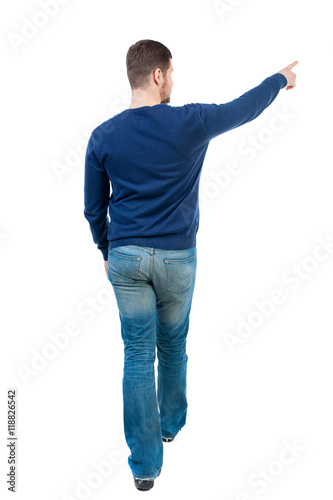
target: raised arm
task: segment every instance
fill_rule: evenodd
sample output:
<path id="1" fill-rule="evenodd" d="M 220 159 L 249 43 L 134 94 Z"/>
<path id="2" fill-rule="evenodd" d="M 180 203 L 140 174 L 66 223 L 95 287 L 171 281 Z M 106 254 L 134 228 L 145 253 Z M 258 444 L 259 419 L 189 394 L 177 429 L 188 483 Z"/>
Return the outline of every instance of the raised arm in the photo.
<path id="1" fill-rule="evenodd" d="M 224 104 L 205 104 L 197 103 L 193 105 L 198 109 L 201 119 L 203 127 L 209 140 L 219 135 L 251 121 L 260 115 L 274 100 L 282 88 L 290 89 L 294 87 L 296 76 L 291 70 L 297 63 L 296 61 L 282 70 L 265 79 L 261 84 L 245 93 L 238 98 Z"/>

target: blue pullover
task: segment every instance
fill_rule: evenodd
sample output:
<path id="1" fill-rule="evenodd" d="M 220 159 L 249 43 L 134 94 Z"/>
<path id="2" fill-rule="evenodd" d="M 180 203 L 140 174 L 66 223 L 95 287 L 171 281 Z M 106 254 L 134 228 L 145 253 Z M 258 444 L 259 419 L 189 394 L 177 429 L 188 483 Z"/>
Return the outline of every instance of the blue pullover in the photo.
<path id="1" fill-rule="evenodd" d="M 193 103 L 175 107 L 167 104 L 160 104 L 124 110 L 95 128 L 89 138 L 85 161 L 84 192 L 84 216 L 88 220 L 93 240 L 103 255 L 104 260 L 108 260 L 108 250 L 121 245 L 137 245 L 169 250 L 192 248 L 196 246 L 196 235 L 199 225 L 199 181 L 204 160 L 210 140 L 223 133 L 255 119 L 273 102 L 280 90 L 287 85 L 287 78 L 279 72 L 262 81 L 259 85 L 236 99 L 224 104 L 211 104 Z"/>

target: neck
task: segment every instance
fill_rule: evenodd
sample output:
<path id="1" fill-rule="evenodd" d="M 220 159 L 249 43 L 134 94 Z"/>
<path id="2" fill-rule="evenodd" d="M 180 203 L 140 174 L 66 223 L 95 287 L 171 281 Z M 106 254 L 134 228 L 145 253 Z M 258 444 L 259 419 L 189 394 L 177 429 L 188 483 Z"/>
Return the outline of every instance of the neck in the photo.
<path id="1" fill-rule="evenodd" d="M 146 106 L 153 106 L 161 103 L 161 99 L 159 93 L 150 93 L 145 91 L 141 89 L 135 89 L 132 94 L 132 99 L 130 104 L 129 109 L 141 107 Z"/>

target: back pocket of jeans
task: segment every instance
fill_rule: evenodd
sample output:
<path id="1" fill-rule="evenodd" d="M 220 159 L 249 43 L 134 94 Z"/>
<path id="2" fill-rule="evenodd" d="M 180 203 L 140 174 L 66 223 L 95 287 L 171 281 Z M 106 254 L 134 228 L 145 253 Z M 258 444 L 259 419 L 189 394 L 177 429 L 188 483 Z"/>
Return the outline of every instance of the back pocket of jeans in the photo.
<path id="1" fill-rule="evenodd" d="M 109 251 L 108 264 L 108 273 L 109 279 L 112 284 L 132 284 L 138 279 L 139 269 L 140 264 L 142 257 L 138 256 L 123 254 L 112 249 Z"/>
<path id="2" fill-rule="evenodd" d="M 195 269 L 195 262 L 196 254 L 188 258 L 184 259 L 164 259 L 164 263 L 166 267 L 167 282 L 166 287 L 168 291 L 179 294 L 184 292 L 191 287 Z"/>

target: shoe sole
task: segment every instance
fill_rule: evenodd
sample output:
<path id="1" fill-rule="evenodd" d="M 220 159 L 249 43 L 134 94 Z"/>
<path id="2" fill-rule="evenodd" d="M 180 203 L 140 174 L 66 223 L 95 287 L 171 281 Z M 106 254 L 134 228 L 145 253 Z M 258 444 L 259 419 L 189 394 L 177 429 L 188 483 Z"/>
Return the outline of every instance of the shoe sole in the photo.
<path id="1" fill-rule="evenodd" d="M 147 483 L 150 483 L 146 485 L 148 486 L 139 486 L 135 479 L 135 484 L 136 488 L 140 491 L 147 491 L 154 487 L 154 480 L 148 480 Z"/>

